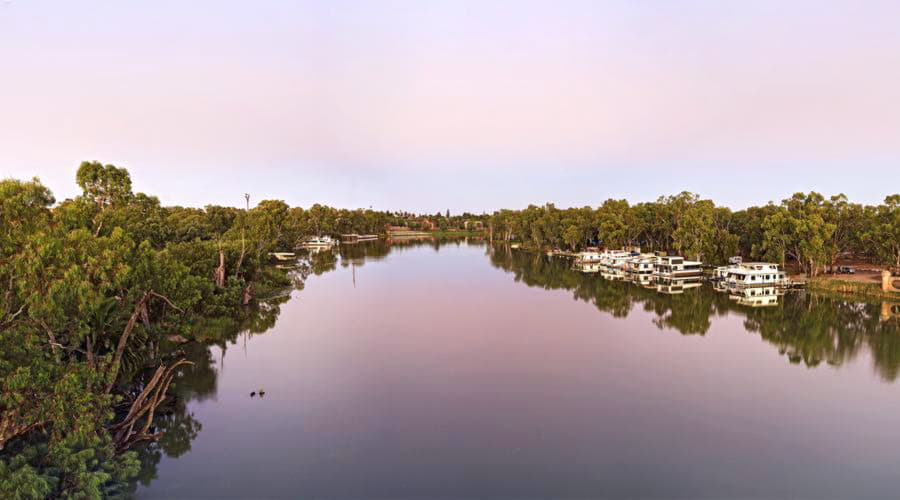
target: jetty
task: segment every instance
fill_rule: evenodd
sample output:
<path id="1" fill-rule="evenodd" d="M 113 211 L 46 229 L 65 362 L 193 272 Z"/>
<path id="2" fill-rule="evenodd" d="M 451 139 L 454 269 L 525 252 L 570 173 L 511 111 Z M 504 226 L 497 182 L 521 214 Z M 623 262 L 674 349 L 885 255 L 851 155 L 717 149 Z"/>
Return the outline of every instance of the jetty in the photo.
<path id="1" fill-rule="evenodd" d="M 373 234 L 366 234 L 362 235 L 354 233 L 348 234 L 341 234 L 340 239 L 341 243 L 353 243 L 365 241 L 372 241 L 377 240 L 380 236 Z"/>

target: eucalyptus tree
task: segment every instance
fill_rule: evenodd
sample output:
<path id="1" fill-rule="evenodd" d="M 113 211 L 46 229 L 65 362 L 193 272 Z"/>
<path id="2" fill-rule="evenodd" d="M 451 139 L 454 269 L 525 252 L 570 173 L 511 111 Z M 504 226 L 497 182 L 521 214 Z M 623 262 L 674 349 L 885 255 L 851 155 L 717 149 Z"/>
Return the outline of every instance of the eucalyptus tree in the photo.
<path id="1" fill-rule="evenodd" d="M 818 193 L 812 192 L 808 194 L 797 193 L 782 202 L 780 209 L 766 218 L 763 223 L 764 232 L 763 243 L 767 256 L 780 255 L 783 264 L 787 255 L 797 262 L 801 270 L 811 276 L 817 276 L 822 268 L 830 259 L 829 245 L 834 239 L 836 224 L 828 222 L 828 208 L 822 195 Z"/>
<path id="2" fill-rule="evenodd" d="M 900 193 L 886 197 L 884 203 L 875 208 L 872 219 L 865 233 L 864 240 L 875 249 L 876 256 L 883 262 L 900 269 Z"/>

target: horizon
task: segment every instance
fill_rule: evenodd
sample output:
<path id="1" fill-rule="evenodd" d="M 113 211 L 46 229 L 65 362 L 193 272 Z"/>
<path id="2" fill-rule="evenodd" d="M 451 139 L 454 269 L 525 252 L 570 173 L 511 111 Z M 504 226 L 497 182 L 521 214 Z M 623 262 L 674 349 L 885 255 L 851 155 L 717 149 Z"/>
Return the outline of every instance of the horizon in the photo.
<path id="1" fill-rule="evenodd" d="M 894 27 L 900 5 L 890 2 L 804 2 L 725 5 L 714 2 L 646 3 L 452 2 L 425 4 L 413 2 L 274 2 L 251 6 L 244 2 L 156 2 L 152 4 L 34 3 L 15 0 L 0 3 L 0 57 L 5 73 L 0 94 L 0 178 L 41 179 L 59 201 L 76 195 L 75 172 L 80 161 L 98 161 L 130 170 L 135 190 L 157 196 L 163 205 L 243 207 L 243 192 L 256 201 L 279 198 L 292 206 L 324 205 L 387 211 L 476 213 L 554 203 L 559 207 L 595 207 L 611 197 L 639 204 L 687 190 L 734 210 L 781 201 L 796 192 L 843 193 L 853 202 L 874 205 L 896 192 L 900 162 L 900 33 Z"/>

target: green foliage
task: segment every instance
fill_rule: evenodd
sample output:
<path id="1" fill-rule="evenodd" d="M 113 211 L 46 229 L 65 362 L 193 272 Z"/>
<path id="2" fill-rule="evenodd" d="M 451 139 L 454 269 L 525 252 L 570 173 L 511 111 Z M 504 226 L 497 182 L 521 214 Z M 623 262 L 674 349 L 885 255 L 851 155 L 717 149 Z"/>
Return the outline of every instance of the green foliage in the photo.
<path id="1" fill-rule="evenodd" d="M 873 248 L 875 256 L 881 261 L 900 268 L 900 193 L 886 197 L 884 204 L 870 210 L 868 212 L 872 222 L 864 227 L 862 241 Z"/>
<path id="2" fill-rule="evenodd" d="M 108 436 L 103 434 L 86 438 L 67 437 L 52 444 L 47 435 L 35 432 L 27 438 L 17 440 L 7 451 L 5 456 L 0 456 L 0 497 L 14 499 L 35 499 L 57 497 L 92 499 L 114 498 L 128 496 L 131 478 L 135 477 L 141 468 L 135 451 L 117 454 Z"/>
<path id="3" fill-rule="evenodd" d="M 493 239 L 522 241 L 535 248 L 563 247 L 577 251 L 590 244 L 614 248 L 639 245 L 644 250 L 673 252 L 712 264 L 725 263 L 730 256 L 739 255 L 755 260 L 764 259 L 784 263 L 788 260 L 796 261 L 802 271 L 815 275 L 834 265 L 841 255 L 852 254 L 880 263 L 900 266 L 900 195 L 889 196 L 883 205 L 871 207 L 850 203 L 843 194 L 826 199 L 818 193 L 797 194 L 777 205 L 771 203 L 734 212 L 686 191 L 674 196 L 660 197 L 657 201 L 631 205 L 625 200 L 607 199 L 600 207 L 559 209 L 550 203 L 541 207 L 530 205 L 522 210 L 498 210 L 488 219 L 488 231 Z"/>
<path id="4" fill-rule="evenodd" d="M 264 328 L 278 314 L 275 306 L 263 318 L 243 308 L 248 296 L 270 294 L 277 288 L 294 284 L 286 272 L 265 266 L 268 250 L 292 247 L 300 235 L 285 203 L 269 200 L 250 211 L 217 207 L 203 209 L 163 208 L 156 197 L 132 193 L 129 172 L 114 166 L 85 162 L 78 168 L 77 181 L 84 194 L 50 209 L 54 197 L 39 181 L 0 181 L 0 298 L 0 412 L 0 496 L 15 498 L 66 496 L 78 498 L 103 498 L 128 493 L 122 485 L 140 470 L 130 445 L 160 436 L 140 429 L 155 429 L 151 420 L 138 420 L 136 429 L 116 427 L 134 405 L 144 404 L 138 393 L 151 381 L 143 373 L 179 363 L 177 351 L 164 349 L 171 334 L 200 338 L 206 318 L 217 318 L 233 327 Z M 221 256 L 225 280 L 219 287 L 215 279 Z M 146 419 L 165 414 L 161 411 L 147 413 Z"/>
<path id="5" fill-rule="evenodd" d="M 85 161 L 79 166 L 76 176 L 76 182 L 83 190 L 83 198 L 93 202 L 102 207 L 113 205 L 121 205 L 127 202 L 132 196 L 131 187 L 132 185 L 130 175 L 127 170 L 110 165 L 103 165 L 98 162 L 89 162 Z"/>

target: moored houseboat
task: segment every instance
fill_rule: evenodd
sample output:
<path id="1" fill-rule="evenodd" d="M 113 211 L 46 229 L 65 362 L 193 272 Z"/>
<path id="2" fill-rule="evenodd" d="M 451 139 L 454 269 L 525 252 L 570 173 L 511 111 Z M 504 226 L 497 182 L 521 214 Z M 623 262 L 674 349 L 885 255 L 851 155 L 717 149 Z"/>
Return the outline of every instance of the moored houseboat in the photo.
<path id="1" fill-rule="evenodd" d="M 335 241 L 330 236 L 324 235 L 326 236 L 319 236 L 311 237 L 305 240 L 300 243 L 299 247 L 304 248 L 315 248 L 330 247 L 334 245 Z"/>
<path id="2" fill-rule="evenodd" d="M 736 288 L 759 287 L 786 286 L 791 283 L 785 272 L 780 270 L 777 264 L 761 262 L 748 262 L 729 267 L 724 282 L 728 288 Z"/>
<path id="3" fill-rule="evenodd" d="M 698 281 L 702 276 L 702 263 L 698 261 L 689 261 L 680 256 L 659 256 L 654 266 L 654 275 L 660 278 L 675 279 L 681 279 L 696 278 Z"/>

